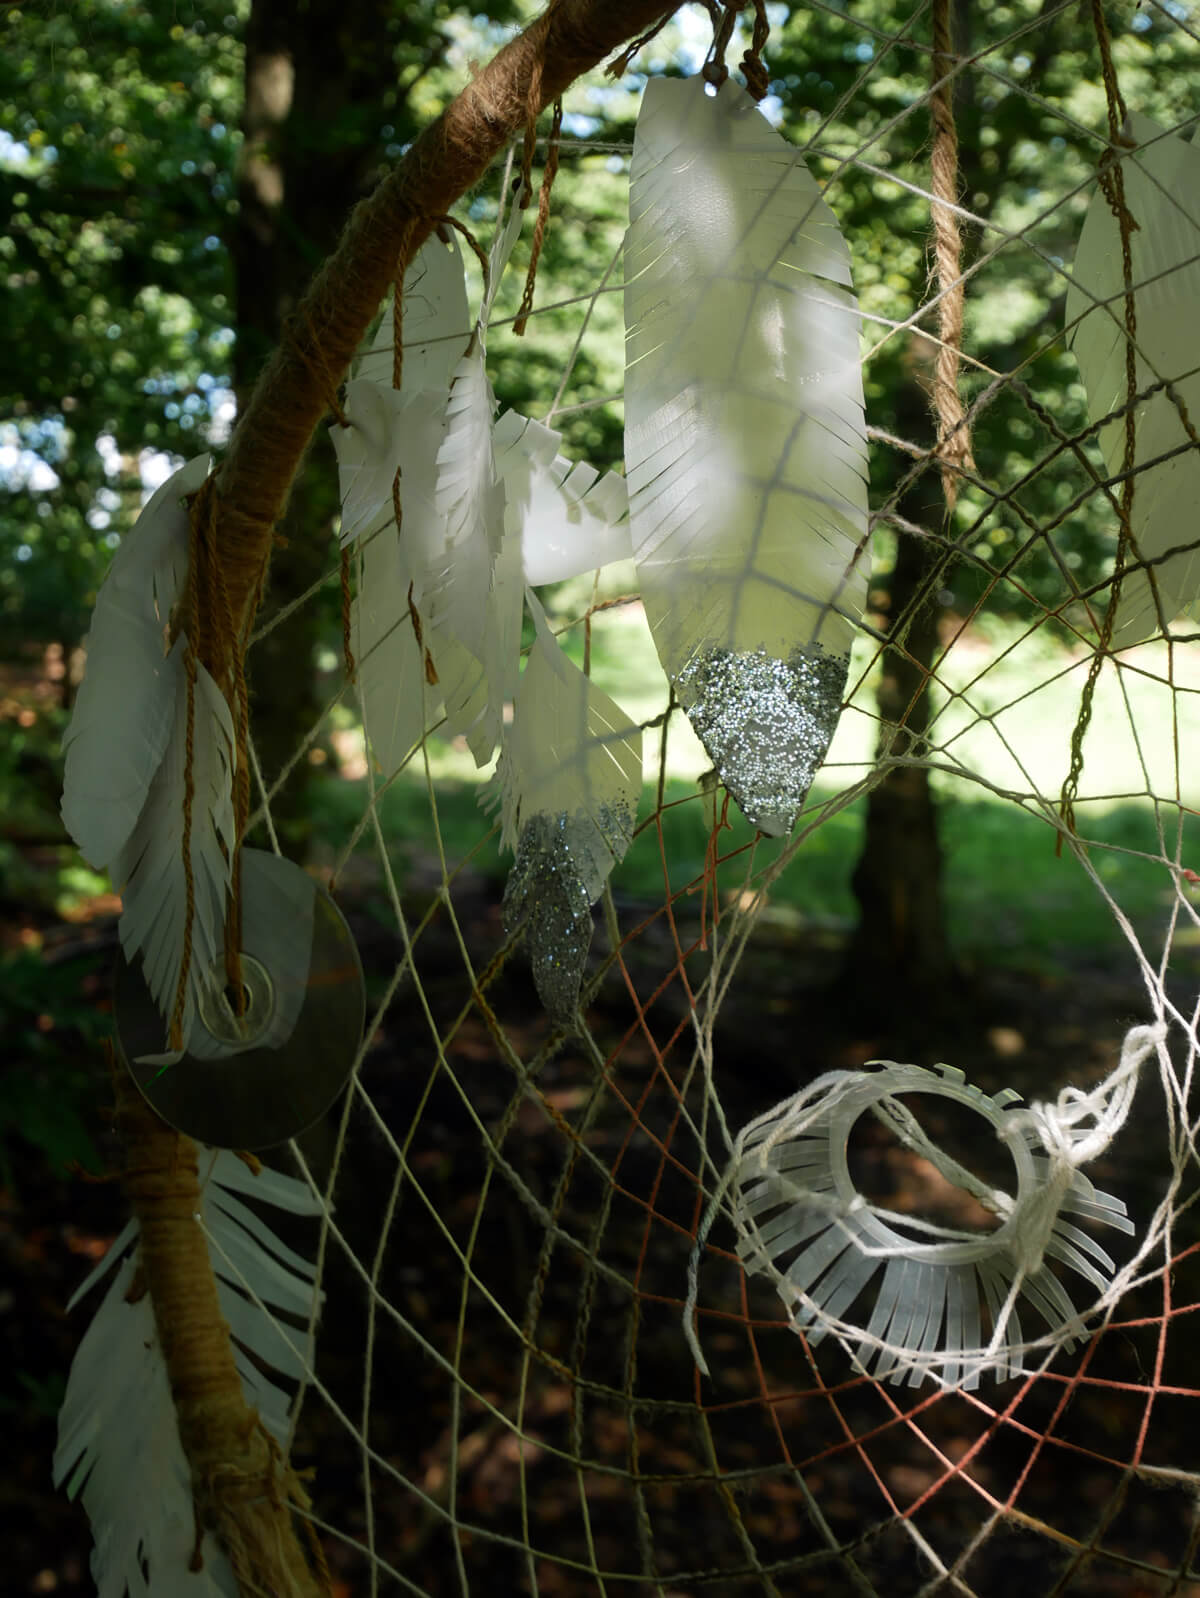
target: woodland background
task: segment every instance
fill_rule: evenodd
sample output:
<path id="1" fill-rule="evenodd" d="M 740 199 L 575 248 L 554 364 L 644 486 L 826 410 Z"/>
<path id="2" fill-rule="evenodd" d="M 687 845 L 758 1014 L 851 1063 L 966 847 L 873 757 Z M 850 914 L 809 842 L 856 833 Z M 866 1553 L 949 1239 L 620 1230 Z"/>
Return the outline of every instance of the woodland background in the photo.
<path id="1" fill-rule="evenodd" d="M 90 607 L 111 555 L 166 463 L 221 445 L 267 353 L 354 203 L 534 6 L 492 0 L 485 18 L 436 0 L 81 0 L 0 11 L 0 830 L 0 1251 L 0 1412 L 10 1441 L 0 1503 L 12 1592 L 87 1591 L 83 1516 L 48 1491 L 53 1422 L 78 1328 L 64 1317 L 70 1288 L 118 1225 L 120 1197 L 85 1176 L 105 1169 L 108 1093 L 101 1052 L 118 901 L 72 850 L 58 818 L 59 742 L 80 675 Z M 908 774 L 822 826 L 774 896 L 769 935 L 726 1019 L 757 1042 L 747 1069 L 780 1078 L 797 1023 L 828 1037 L 831 1064 L 867 1051 L 930 1059 L 962 1036 L 1020 1087 L 1069 1058 L 1097 1061 L 1140 1004 L 1122 942 L 1081 875 L 1055 859 L 1052 836 L 1019 811 Z M 1070 435 L 1086 426 L 1082 387 L 1061 340 L 1064 279 L 1088 200 L 1105 100 L 1092 35 L 1077 13 L 1042 0 L 958 1 L 956 45 L 969 54 L 1027 28 L 961 84 L 957 105 L 964 205 L 1041 249 L 999 251 L 970 283 L 965 348 L 981 367 L 1018 373 L 1044 409 L 1040 425 L 1015 387 L 985 410 L 973 442 L 981 478 L 1023 486 L 997 511 L 967 488 L 956 512 L 964 557 L 941 574 L 899 654 L 878 675 L 882 706 L 904 704 L 953 641 L 965 662 L 973 640 L 1018 638 L 1038 619 L 1041 658 L 1073 663 L 1067 632 L 1040 610 L 1060 597 L 1063 569 L 1084 589 L 1110 570 L 1115 530 L 1109 515 L 1083 507 L 1060 520 L 1052 549 L 1026 532 L 1061 518 L 1071 487 L 1038 466 L 1050 428 Z M 928 204 L 890 178 L 925 182 L 927 56 L 904 46 L 928 24 L 891 0 L 771 7 L 769 113 L 797 144 L 821 134 L 812 160 L 849 239 L 864 310 L 903 322 L 927 296 Z M 557 390 L 579 321 L 569 301 L 593 287 L 618 248 L 625 221 L 627 155 L 645 72 L 693 70 L 708 36 L 702 7 L 647 46 L 621 81 L 598 77 L 572 91 L 538 292 L 539 313 L 525 338 L 493 337 L 489 364 L 499 402 L 541 416 Z M 336 577 L 253 652 L 254 732 L 268 779 L 288 762 L 340 672 L 340 597 Z M 362 744 L 350 709 L 322 731 L 275 806 L 286 850 L 320 869 L 361 810 Z M 1114 7 L 1116 58 L 1126 99 L 1170 125 L 1200 111 L 1200 47 L 1169 10 Z M 623 350 L 619 297 L 598 299 L 561 421 L 567 451 L 603 468 L 621 460 L 620 405 L 587 404 L 619 393 Z M 291 503 L 267 601 L 269 615 L 328 573 L 337 505 L 332 449 L 318 438 Z M 878 349 L 866 370 L 868 422 L 918 445 L 929 445 L 929 344 L 918 327 Z M 448 855 L 469 860 L 483 921 L 495 914 L 505 869 L 463 762 L 447 751 L 440 772 L 439 816 Z M 929 547 L 883 527 L 876 533 L 871 622 L 884 631 L 930 583 Z M 434 882 L 423 781 L 392 793 L 387 820 L 409 842 L 410 892 L 419 899 Z M 388 917 L 366 852 L 342 885 L 369 972 Z M 1138 925 L 1154 926 L 1171 884 L 1129 856 L 1104 861 Z M 1114 802 L 1091 819 L 1099 837 L 1135 848 L 1150 838 L 1146 807 Z M 1078 672 L 1038 707 L 1050 749 L 1063 756 L 1078 703 Z M 592 663 L 605 688 L 636 704 L 639 660 L 603 647 Z M 932 471 L 908 488 L 898 511 L 918 528 L 941 522 L 940 486 Z M 627 902 L 656 902 L 655 862 L 633 853 L 616 885 Z M 873 452 L 872 503 L 885 500 L 911 461 L 885 442 Z M 465 202 L 462 216 L 486 239 L 496 205 L 495 185 Z M 1098 790 L 1123 791 L 1101 748 L 1089 757 Z M 876 52 L 886 56 L 862 94 L 842 99 Z M 1075 197 L 1045 216 L 1044 183 Z M 699 817 L 691 844 L 700 870 L 708 837 Z M 1179 974 L 1195 976 L 1195 953 L 1179 944 Z M 969 365 L 963 389 L 977 394 L 987 374 Z M 841 171 L 836 149 L 865 153 Z M 1019 697 L 1019 672 L 995 689 Z"/>

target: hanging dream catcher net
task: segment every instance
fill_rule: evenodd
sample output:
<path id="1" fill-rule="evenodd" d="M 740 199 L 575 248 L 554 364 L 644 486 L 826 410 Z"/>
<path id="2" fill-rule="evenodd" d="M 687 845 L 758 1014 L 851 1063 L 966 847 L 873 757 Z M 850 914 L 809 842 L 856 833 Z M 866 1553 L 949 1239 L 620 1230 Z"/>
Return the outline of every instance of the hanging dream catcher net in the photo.
<path id="1" fill-rule="evenodd" d="M 992 7 L 965 17 L 943 3 L 871 27 L 833 8 L 754 8 L 738 45 L 725 7 L 687 77 L 670 31 L 621 61 L 647 71 L 631 145 L 563 131 L 504 160 L 503 140 L 658 16 L 562 4 L 496 61 L 355 219 L 221 460 L 188 462 L 145 508 L 101 592 L 67 754 L 64 815 L 80 847 L 122 890 L 117 1089 L 133 1218 L 77 1314 L 91 1315 L 63 1406 L 56 1476 L 89 1510 L 101 1592 L 998 1593 L 1179 1594 L 1200 1590 L 1195 1116 L 1194 699 L 1200 260 L 1200 155 L 1192 137 L 1200 45 L 1189 8 Z M 968 940 L 1012 1006 L 975 1023 L 916 980 L 889 1000 L 910 1022 L 910 1057 L 877 1058 L 877 966 L 849 964 L 830 1023 L 816 996 L 822 938 L 786 885 L 821 861 L 826 838 L 887 802 L 933 807 L 941 810 L 949 885 L 957 839 L 1016 816 L 1024 864 L 998 866 L 987 923 Z M 309 745 L 334 732 L 347 772 L 338 844 L 303 869 L 280 848 L 248 706 L 266 550 L 292 468 L 322 416 L 337 450 L 343 510 L 324 585 L 345 590 L 344 659 Z M 1116 933 L 1128 982 L 1086 1035 L 1003 978 L 1008 896 L 1069 878 Z M 521 291 L 561 196 L 582 208 L 603 184 L 628 187 L 628 229 L 582 285 Z M 532 415 L 497 401 L 492 376 L 517 347 L 514 322 L 569 349 L 553 401 Z M 837 84 L 770 77 L 776 37 L 845 63 Z M 917 833 L 891 833 L 894 927 L 943 891 L 903 876 Z M 623 462 L 582 458 L 580 418 L 624 420 Z M 625 375 L 587 354 L 625 317 Z M 1036 119 L 1057 165 L 1032 169 L 1020 119 Z"/>

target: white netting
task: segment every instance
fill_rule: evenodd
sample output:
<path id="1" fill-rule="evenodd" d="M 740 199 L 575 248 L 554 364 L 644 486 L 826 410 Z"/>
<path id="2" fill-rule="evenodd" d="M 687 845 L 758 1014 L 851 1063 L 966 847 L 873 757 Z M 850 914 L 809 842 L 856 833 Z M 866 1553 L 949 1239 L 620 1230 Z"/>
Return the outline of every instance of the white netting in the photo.
<path id="1" fill-rule="evenodd" d="M 340 1125 L 295 1152 L 303 1173 L 335 1199 L 320 1234 L 321 1325 L 294 1432 L 293 1463 L 314 1468 L 314 1519 L 340 1592 L 655 1593 L 1179 1593 L 1200 1591 L 1195 1434 L 1200 1415 L 1194 1075 L 1197 917 L 1188 879 L 1200 656 L 1194 632 L 1113 651 L 1103 630 L 1122 488 L 1105 469 L 1062 330 L 1065 277 L 1109 136 L 1095 31 L 1074 5 L 978 7 L 957 67 L 967 302 L 963 365 L 979 464 L 963 471 L 955 519 L 944 525 L 924 396 L 938 348 L 937 292 L 899 309 L 888 261 L 926 252 L 931 48 L 927 7 L 878 28 L 819 4 L 787 26 L 834 34 L 846 69 L 802 115 L 803 79 L 778 85 L 786 116 L 847 235 L 864 312 L 868 411 L 888 488 L 872 502 L 879 580 L 895 588 L 898 536 L 921 551 L 906 627 L 877 594 L 854 647 L 850 700 L 829 757 L 790 839 L 757 839 L 712 784 L 655 660 L 628 566 L 554 591 L 551 625 L 645 731 L 647 785 L 633 849 L 602 904 L 583 994 L 584 1032 L 557 1029 L 540 1008 L 521 948 L 503 935 L 495 830 L 482 809 L 469 839 L 476 785 L 469 756 L 432 734 L 387 784 L 358 752 L 350 686 L 332 690 L 326 720 L 356 782 L 339 786 L 341 846 L 323 863 L 352 920 L 368 975 L 368 1036 Z M 930 773 L 943 811 L 949 900 L 963 840 L 1020 816 L 1024 867 L 998 855 L 987 929 L 956 922 L 976 969 L 1017 964 L 1005 920 L 1011 890 L 1045 894 L 1050 921 L 1063 879 L 1088 882 L 1093 915 L 1119 928 L 1128 985 L 1029 999 L 1030 978 L 997 979 L 1011 1005 L 925 1043 L 920 1064 L 945 1060 L 989 1096 L 1010 1085 L 1042 1101 L 1105 1079 L 1134 1023 L 1168 1022 L 1167 1046 L 1149 1054 L 1135 1104 L 1087 1174 L 1126 1204 L 1135 1235 L 1107 1234 L 1112 1284 L 1073 1286 L 1075 1351 L 1028 1329 L 1023 1372 L 964 1386 L 956 1362 L 924 1360 L 943 1380 L 885 1383 L 873 1356 L 914 1326 L 892 1314 L 850 1354 L 873 1306 L 843 1279 L 834 1336 L 804 1338 L 812 1307 L 780 1305 L 778 1269 L 749 1274 L 728 1209 L 715 1204 L 698 1263 L 697 1337 L 711 1374 L 698 1373 L 683 1327 L 690 1255 L 742 1128 L 827 1070 L 855 1070 L 878 1054 L 879 1023 L 855 1031 L 853 987 L 843 989 L 841 1030 L 791 989 L 794 960 L 812 988 L 831 960 L 783 887 L 871 790 Z M 1200 43 L 1188 5 L 1151 6 L 1114 17 L 1116 75 L 1127 102 L 1189 138 L 1200 91 Z M 857 1134 L 851 1165 L 893 1215 L 940 1198 L 954 1227 L 996 1225 L 974 1190 L 919 1156 L 954 1131 L 923 1099 L 905 1151 L 902 1118 Z M 545 419 L 558 426 L 612 403 L 596 365 L 576 398 L 577 357 L 617 314 L 620 267 L 597 248 L 588 287 L 533 315 L 526 342 L 568 329 L 570 358 Z M 623 182 L 627 146 L 567 140 L 555 203 L 586 210 L 590 184 Z M 1059 805 L 1090 665 L 1102 650 L 1070 830 Z M 1016 105 L 1062 162 L 1011 180 L 1032 153 L 997 139 Z M 855 233 L 866 190 L 894 206 L 895 232 Z M 497 316 L 488 358 L 501 367 L 521 353 Z M 986 1298 L 975 1320 L 985 1344 L 1004 1318 Z M 1026 1264 L 1038 1270 L 1052 1221 L 1041 1215 Z M 1182 338 L 1200 314 L 1196 301 L 1178 307 Z M 927 683 L 928 724 L 908 716 Z M 1109 1006 L 1081 1027 L 1075 1007 Z"/>

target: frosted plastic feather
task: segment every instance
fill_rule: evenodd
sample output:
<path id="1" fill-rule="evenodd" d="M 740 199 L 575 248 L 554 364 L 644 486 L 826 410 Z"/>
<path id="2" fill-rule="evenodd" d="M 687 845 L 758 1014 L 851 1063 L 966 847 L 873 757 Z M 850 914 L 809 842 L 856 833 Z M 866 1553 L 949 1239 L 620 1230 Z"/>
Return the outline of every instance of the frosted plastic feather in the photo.
<path id="1" fill-rule="evenodd" d="M 859 355 L 859 322 L 845 243 L 801 156 L 768 125 L 746 93 L 730 79 L 713 98 L 700 78 L 649 81 L 639 114 L 631 170 L 630 225 L 626 241 L 626 457 L 633 550 L 659 656 L 723 780 L 753 823 L 778 834 L 789 829 L 836 726 L 852 640 L 866 595 L 867 455 Z"/>
<path id="2" fill-rule="evenodd" d="M 1169 380 L 1186 407 L 1194 428 L 1200 425 L 1200 147 L 1165 134 L 1148 118 L 1134 113 L 1124 130 L 1139 148 L 1122 154 L 1125 203 L 1138 227 L 1131 237 L 1132 278 L 1136 311 L 1136 379 L 1138 392 Z M 1162 609 L 1161 623 L 1147 572 L 1133 571 L 1123 581 L 1113 636 L 1118 645 L 1134 644 L 1165 626 L 1200 597 L 1200 556 L 1194 515 L 1200 498 L 1200 450 L 1192 445 L 1176 404 L 1163 389 L 1136 403 L 1135 468 L 1131 526 L 1141 559 L 1151 560 L 1178 546 L 1194 546 L 1152 567 Z M 1068 341 L 1078 361 L 1093 421 L 1118 412 L 1099 432 L 1100 449 L 1110 475 L 1123 470 L 1127 395 L 1124 273 L 1118 224 L 1102 192 L 1095 193 L 1079 241 L 1066 307 Z M 1186 451 L 1153 467 L 1144 464 L 1181 446 Z"/>
<path id="3" fill-rule="evenodd" d="M 628 716 L 565 656 L 551 634 L 539 604 L 530 596 L 537 634 L 516 693 L 512 724 L 506 730 L 497 780 L 501 796 L 502 841 L 517 852 L 504 897 L 504 919 L 508 932 L 526 926 L 532 968 L 542 1001 L 554 1016 L 568 1022 L 574 1015 L 592 927 L 590 909 L 631 841 L 641 787 L 641 732 Z"/>
<path id="4" fill-rule="evenodd" d="M 190 1569 L 196 1530 L 190 1475 L 182 1447 L 149 1297 L 129 1298 L 137 1266 L 138 1225 L 131 1221 L 72 1299 L 72 1306 L 117 1265 L 111 1284 L 75 1355 L 60 1415 L 53 1469 L 55 1485 L 82 1499 L 93 1528 L 92 1574 L 101 1598 L 237 1598 L 239 1587 L 220 1547 L 208 1533 L 201 1544 L 202 1569 Z M 313 1311 L 314 1265 L 278 1240 L 262 1217 L 242 1201 L 247 1196 L 300 1216 L 315 1215 L 320 1207 L 306 1186 L 265 1168 L 256 1178 L 234 1154 L 217 1152 L 202 1196 L 201 1221 L 206 1229 L 223 1312 L 253 1359 L 239 1350 L 237 1360 L 247 1398 L 281 1445 L 286 1444 L 289 1398 L 257 1362 L 265 1362 L 294 1381 L 309 1355 L 303 1330 L 289 1332 L 252 1299 L 306 1321 Z"/>
<path id="5" fill-rule="evenodd" d="M 181 662 L 187 635 L 179 634 L 171 653 L 175 700 L 169 740 L 135 829 L 111 866 L 114 884 L 124 899 L 119 931 L 126 958 L 132 963 L 140 953 L 146 985 L 167 1021 L 173 1010 L 189 918 L 183 848 L 187 722 L 187 678 Z M 235 830 L 232 800 L 235 736 L 228 704 L 206 669 L 197 663 L 194 698 L 192 775 L 193 793 L 189 847 L 194 909 L 191 921 L 191 949 L 182 1022 L 183 1044 L 186 1049 L 201 984 L 209 980 L 223 945 L 224 916 Z"/>
<path id="6" fill-rule="evenodd" d="M 431 619 L 446 623 L 455 637 L 465 642 L 483 637 L 495 559 L 503 530 L 503 493 L 497 480 L 492 449 L 492 419 L 496 403 L 487 376 L 482 345 L 478 343 L 461 361 L 455 373 L 446 409 L 446 430 L 437 458 L 436 508 L 444 528 L 444 544 L 438 568 L 432 574 L 428 592 Z"/>
<path id="7" fill-rule="evenodd" d="M 198 490 L 208 473 L 210 457 L 203 454 L 176 472 L 156 491 L 121 544 L 97 596 L 89 634 L 87 667 L 64 739 L 66 757 L 62 810 L 63 822 L 91 866 L 106 869 L 131 835 L 169 741 L 176 694 L 176 665 L 168 659 L 165 644 L 166 626 L 183 589 L 187 573 L 188 521 L 183 497 Z"/>
<path id="8" fill-rule="evenodd" d="M 496 420 L 493 431 L 496 470 L 505 490 L 506 524 L 519 530 L 525 583 L 535 586 L 558 582 L 631 556 L 627 485 L 624 479 L 612 471 L 601 477 L 587 462 L 572 463 L 558 451 L 562 437 L 553 429 L 510 410 Z"/>
<path id="9" fill-rule="evenodd" d="M 434 233 L 421 248 L 405 274 L 403 324 L 403 392 L 434 391 L 445 395 L 453 372 L 466 349 L 474 324 L 469 311 L 463 260 L 457 236 L 452 233 L 447 244 Z M 378 329 L 369 349 L 358 359 L 354 377 L 392 389 L 394 313 L 390 296 Z"/>
<path id="10" fill-rule="evenodd" d="M 461 253 L 433 238 L 422 248 L 405 279 L 403 388 L 392 391 L 391 311 L 386 311 L 374 349 L 361 359 L 344 405 L 351 427 L 332 429 L 341 469 L 344 533 L 365 533 L 363 582 L 353 604 L 352 623 L 365 725 L 382 772 L 391 777 L 416 746 L 427 727 L 443 716 L 447 732 L 465 734 L 479 765 L 491 758 L 498 741 L 502 709 L 517 680 L 521 598 L 519 540 L 515 559 L 504 532 L 503 501 L 492 462 L 491 423 L 494 402 L 484 369 L 479 326 L 471 333 Z M 492 251 L 491 281 L 495 287 L 522 221 L 519 212 L 499 234 Z M 392 483 L 397 465 L 401 472 L 402 532 L 397 538 L 392 512 Z M 421 615 L 424 652 L 417 647 L 409 607 L 410 594 Z M 381 384 L 387 389 L 382 402 L 367 392 Z"/>

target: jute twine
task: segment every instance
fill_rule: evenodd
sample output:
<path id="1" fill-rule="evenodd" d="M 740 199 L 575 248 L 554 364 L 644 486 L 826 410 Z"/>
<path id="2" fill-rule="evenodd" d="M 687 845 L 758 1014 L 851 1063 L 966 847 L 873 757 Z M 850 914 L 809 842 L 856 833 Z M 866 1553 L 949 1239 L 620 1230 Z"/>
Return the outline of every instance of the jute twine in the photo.
<path id="1" fill-rule="evenodd" d="M 947 516 L 953 513 L 957 498 L 960 471 L 973 468 L 970 431 L 958 386 L 963 325 L 965 286 L 961 271 L 961 236 L 955 208 L 959 202 L 958 142 L 954 111 L 954 54 L 951 27 L 952 0 L 934 0 L 932 78 L 930 109 L 934 132 L 931 161 L 932 222 L 936 279 L 939 296 L 939 343 L 934 374 L 934 405 L 937 421 L 936 457 L 939 463 Z"/>
<path id="2" fill-rule="evenodd" d="M 769 89 L 769 73 L 762 59 L 762 52 L 768 40 L 770 28 L 764 0 L 704 0 L 713 26 L 713 39 L 701 74 L 708 83 L 719 90 L 729 76 L 725 58 L 739 12 L 750 5 L 754 12 L 752 39 L 739 64 L 745 79 L 747 90 L 756 102 L 761 102 Z"/>
<path id="3" fill-rule="evenodd" d="M 316 1538 L 308 1537 L 318 1574 L 311 1569 L 294 1524 L 292 1506 L 308 1509 L 308 1495 L 254 1409 L 247 1404 L 234 1360 L 228 1325 L 222 1315 L 206 1240 L 196 1218 L 201 1202 L 196 1144 L 167 1127 L 146 1104 L 125 1071 L 115 1071 L 118 1125 L 126 1148 L 123 1186 L 140 1225 L 139 1282 L 149 1293 L 176 1412 L 180 1438 L 191 1474 L 198 1529 L 192 1569 L 200 1568 L 202 1533 L 212 1531 L 228 1555 L 244 1598 L 316 1598 L 332 1590 Z"/>
<path id="4" fill-rule="evenodd" d="M 1076 834 L 1075 803 L 1083 767 L 1083 741 L 1093 713 L 1095 689 L 1110 648 L 1126 567 L 1131 553 L 1138 558 L 1131 518 L 1135 485 L 1137 369 L 1136 356 L 1137 316 L 1133 284 L 1132 233 L 1139 228 L 1126 203 L 1121 148 L 1128 145 L 1122 129 L 1128 112 L 1117 77 L 1106 19 L 1100 0 L 1092 0 L 1091 15 L 1100 55 L 1105 89 L 1110 150 L 1099 174 L 1100 188 L 1117 222 L 1120 236 L 1124 287 L 1123 318 L 1125 333 L 1125 394 L 1121 493 L 1118 506 L 1119 530 L 1109 602 L 1081 695 L 1079 712 L 1072 733 L 1070 767 L 1060 795 L 1060 812 L 1067 831 Z M 1157 595 L 1155 573 L 1150 569 L 1147 576 Z M 1056 853 L 1061 854 L 1062 834 L 1056 839 Z"/>

